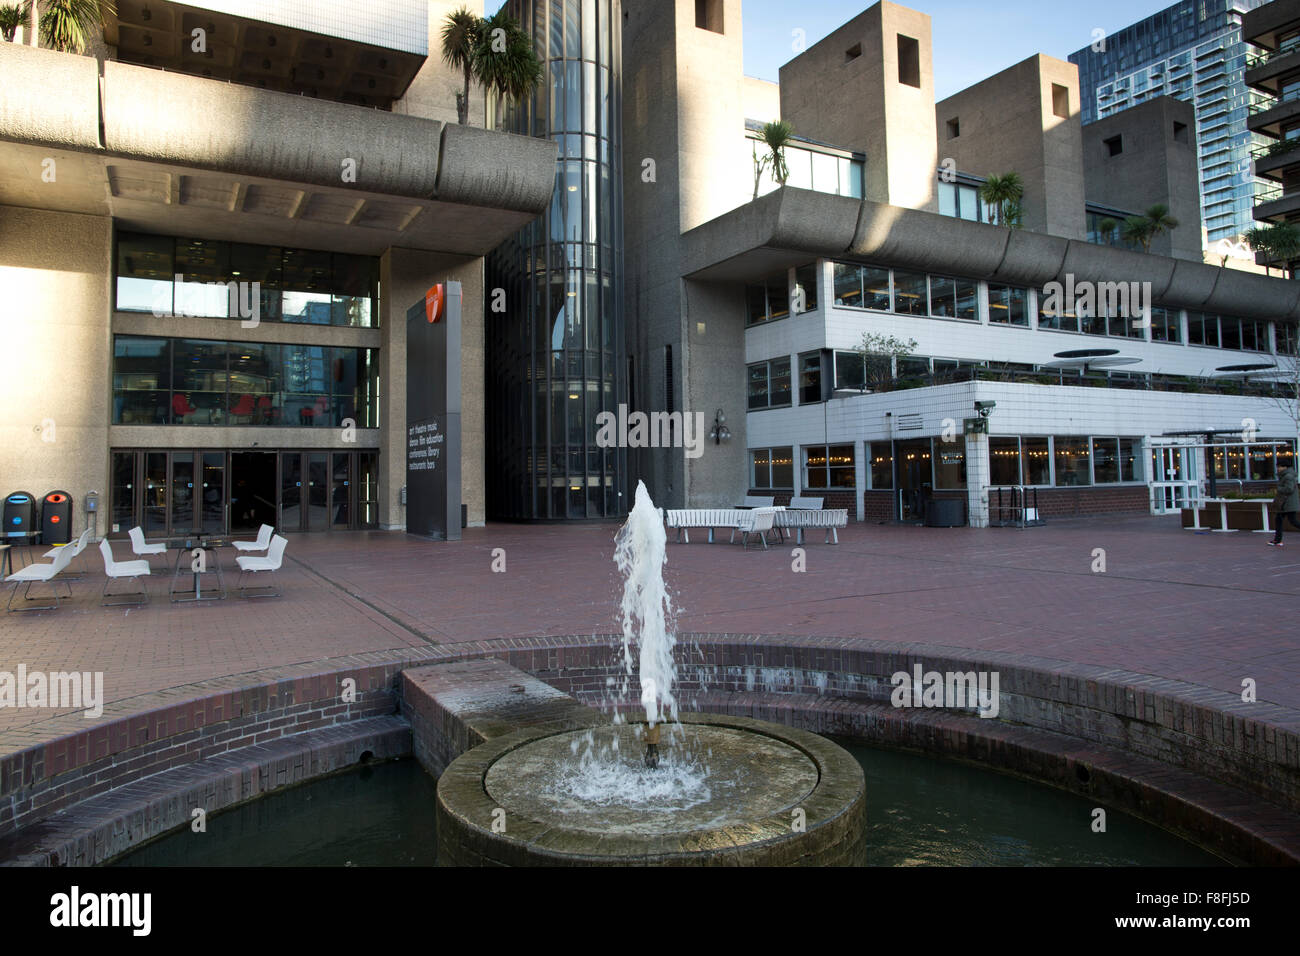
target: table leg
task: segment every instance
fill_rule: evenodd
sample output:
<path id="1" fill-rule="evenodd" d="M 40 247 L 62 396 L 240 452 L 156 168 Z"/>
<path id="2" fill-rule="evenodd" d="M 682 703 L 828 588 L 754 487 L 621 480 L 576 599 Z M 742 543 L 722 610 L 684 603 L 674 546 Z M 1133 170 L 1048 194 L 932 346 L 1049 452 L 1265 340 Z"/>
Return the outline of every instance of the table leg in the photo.
<path id="1" fill-rule="evenodd" d="M 1221 527 L 1215 530 L 1216 533 L 1236 533 L 1236 529 L 1232 529 L 1228 528 L 1228 521 L 1226 512 L 1227 502 L 1220 502 L 1221 514 Z"/>
<path id="2" fill-rule="evenodd" d="M 1254 533 L 1274 534 L 1274 530 L 1270 528 L 1269 513 L 1269 506 L 1272 502 L 1261 502 L 1262 520 L 1263 527 L 1262 530 L 1255 530 Z"/>

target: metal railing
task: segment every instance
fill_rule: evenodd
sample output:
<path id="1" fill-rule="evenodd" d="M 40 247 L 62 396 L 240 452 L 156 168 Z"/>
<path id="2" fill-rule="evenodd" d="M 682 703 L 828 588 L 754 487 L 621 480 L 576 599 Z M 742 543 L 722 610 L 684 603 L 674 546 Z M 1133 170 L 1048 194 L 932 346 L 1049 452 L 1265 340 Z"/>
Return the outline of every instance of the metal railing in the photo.
<path id="1" fill-rule="evenodd" d="M 1202 378 L 1149 373 L 1094 371 L 1082 374 L 1072 370 L 1056 369 L 1025 370 L 990 364 L 980 364 L 937 373 L 900 376 L 891 380 L 869 384 L 863 391 L 880 393 L 976 381 L 986 381 L 1057 386 L 1092 387 L 1204 394 L 1237 395 L 1259 397 L 1286 397 L 1294 386 L 1282 381 L 1276 382 Z"/>
<path id="2" fill-rule="evenodd" d="M 989 489 L 989 497 L 991 522 L 1000 527 L 1032 527 L 1041 526 L 1045 523 L 1038 505 L 1038 487 L 1010 486 Z"/>

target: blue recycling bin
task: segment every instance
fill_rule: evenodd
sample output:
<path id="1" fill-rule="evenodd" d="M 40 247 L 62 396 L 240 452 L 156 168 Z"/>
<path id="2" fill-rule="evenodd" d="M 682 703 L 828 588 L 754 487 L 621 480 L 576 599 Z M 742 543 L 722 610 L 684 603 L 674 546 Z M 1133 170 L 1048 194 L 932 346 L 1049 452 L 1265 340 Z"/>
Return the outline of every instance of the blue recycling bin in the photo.
<path id="1" fill-rule="evenodd" d="M 32 494 L 24 491 L 16 491 L 5 497 L 3 515 L 4 537 L 30 541 L 36 528 L 36 500 Z"/>

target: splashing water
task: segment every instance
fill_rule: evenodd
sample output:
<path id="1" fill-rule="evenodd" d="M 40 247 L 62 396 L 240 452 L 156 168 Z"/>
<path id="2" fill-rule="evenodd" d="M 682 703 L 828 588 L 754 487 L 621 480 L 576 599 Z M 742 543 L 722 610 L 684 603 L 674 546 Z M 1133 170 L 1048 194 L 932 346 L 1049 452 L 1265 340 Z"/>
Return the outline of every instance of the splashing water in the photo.
<path id="1" fill-rule="evenodd" d="M 663 578 L 663 567 L 666 562 L 666 534 L 661 515 L 642 482 L 638 482 L 633 510 L 616 537 L 615 561 L 625 580 L 621 603 L 625 671 L 629 678 L 633 673 L 632 646 L 639 644 L 640 697 L 650 728 L 662 720 L 678 718 L 678 706 L 674 693 L 676 670 L 673 652 L 676 641 L 669 624 L 672 609 Z"/>

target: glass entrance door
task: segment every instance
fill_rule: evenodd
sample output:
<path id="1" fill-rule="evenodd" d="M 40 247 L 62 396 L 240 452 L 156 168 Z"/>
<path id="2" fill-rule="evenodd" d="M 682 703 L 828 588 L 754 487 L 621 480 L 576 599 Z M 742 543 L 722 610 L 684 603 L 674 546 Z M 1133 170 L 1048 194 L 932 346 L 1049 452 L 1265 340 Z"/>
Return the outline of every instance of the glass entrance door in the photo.
<path id="1" fill-rule="evenodd" d="M 305 531 L 324 531 L 330 528 L 329 496 L 330 486 L 329 453 L 308 453 L 307 458 L 307 525 Z"/>
<path id="2" fill-rule="evenodd" d="M 226 452 L 202 452 L 201 495 L 199 503 L 201 515 L 201 530 L 206 534 L 223 534 L 227 531 L 225 478 L 226 474 Z"/>
<path id="3" fill-rule="evenodd" d="M 256 532 L 263 523 L 278 527 L 276 503 L 277 485 L 277 455 L 272 452 L 231 452 L 230 528 L 232 532 Z"/>
<path id="4" fill-rule="evenodd" d="M 923 439 L 895 442 L 896 486 L 898 490 L 898 520 L 903 521 L 919 521 L 924 519 L 924 505 L 932 485 L 931 440 Z"/>
<path id="5" fill-rule="evenodd" d="M 1164 514 L 1178 511 L 1183 508 L 1198 507 L 1200 499 L 1198 450 L 1194 447 L 1171 445 L 1169 446 L 1152 446 L 1152 473 L 1151 490 L 1152 510 L 1153 514 Z"/>

